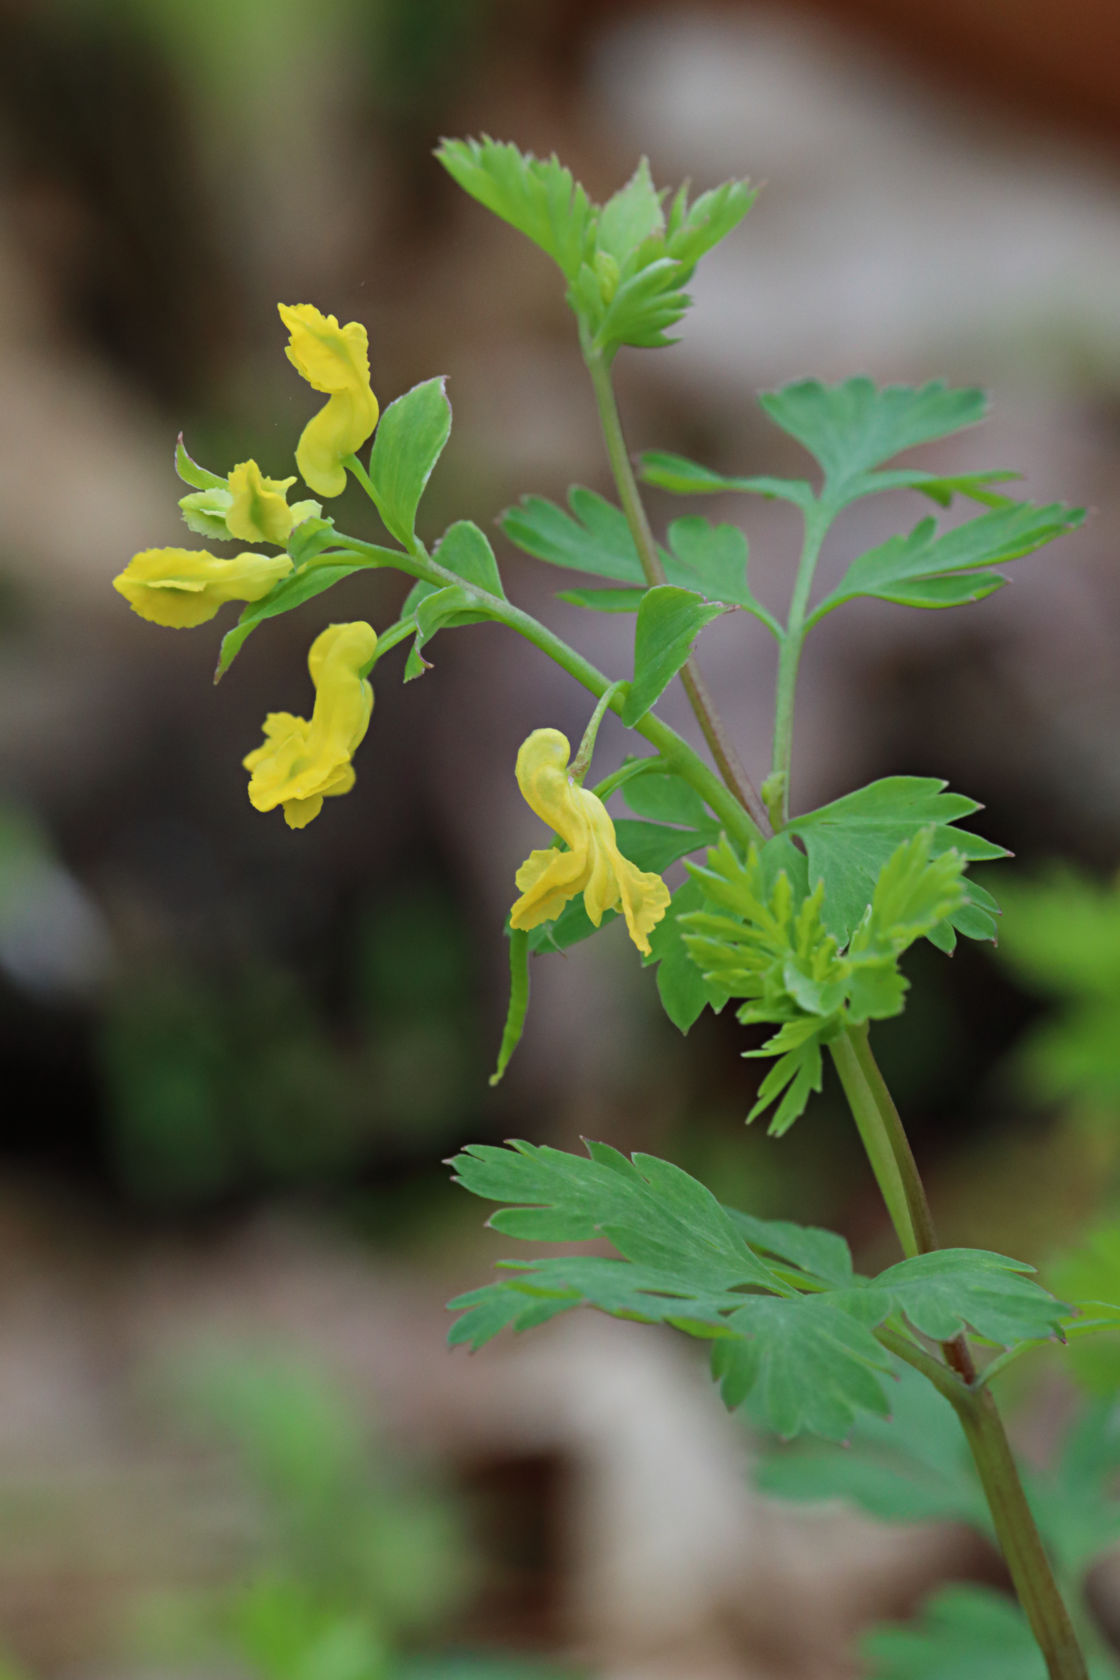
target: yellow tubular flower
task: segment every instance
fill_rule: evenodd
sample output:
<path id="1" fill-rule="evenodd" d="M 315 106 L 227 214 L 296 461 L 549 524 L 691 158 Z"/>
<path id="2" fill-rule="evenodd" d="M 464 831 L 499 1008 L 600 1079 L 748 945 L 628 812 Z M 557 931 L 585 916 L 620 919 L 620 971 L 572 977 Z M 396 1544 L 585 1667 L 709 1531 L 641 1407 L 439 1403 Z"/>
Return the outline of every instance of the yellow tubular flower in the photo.
<path id="1" fill-rule="evenodd" d="M 227 560 L 200 550 L 157 548 L 137 553 L 112 583 L 141 617 L 165 627 L 195 627 L 214 617 L 222 605 L 230 601 L 254 602 L 266 596 L 277 582 L 293 570 L 290 557 L 244 553 Z"/>
<path id="2" fill-rule="evenodd" d="M 511 928 L 527 931 L 557 916 L 568 901 L 581 892 L 589 919 L 598 926 L 606 909 L 621 908 L 632 941 L 644 955 L 650 955 L 649 934 L 664 915 L 672 896 L 659 875 L 642 871 L 619 852 L 614 825 L 601 799 L 573 783 L 567 772 L 571 746 L 563 734 L 553 729 L 537 729 L 523 742 L 517 757 L 516 776 L 522 794 L 534 812 L 567 843 L 567 852 L 553 848 L 534 850 L 516 873 L 516 884 L 523 894 L 511 908 Z"/>
<path id="3" fill-rule="evenodd" d="M 255 808 L 264 813 L 282 804 L 288 827 L 303 828 L 319 814 L 324 797 L 347 793 L 356 781 L 350 758 L 367 731 L 373 704 L 372 688 L 361 674 L 373 658 L 378 638 L 369 623 L 359 621 L 327 627 L 312 644 L 307 662 L 317 695 L 310 721 L 285 713 L 268 714 L 264 724 L 265 742 L 245 757 L 242 765 L 251 772 L 247 795 Z"/>
<path id="4" fill-rule="evenodd" d="M 286 492 L 296 481 L 295 476 L 279 481 L 264 477 L 256 461 L 251 459 L 235 466 L 228 475 L 228 485 L 231 501 L 225 517 L 231 537 L 239 541 L 266 542 L 285 547 L 294 524 L 293 510 L 287 505 Z"/>
<path id="5" fill-rule="evenodd" d="M 380 408 L 370 386 L 366 327 L 354 321 L 340 327 L 337 318 L 306 304 L 292 306 L 279 304 L 278 311 L 291 336 L 285 352 L 295 369 L 316 390 L 329 394 L 327 405 L 306 425 L 296 451 L 296 463 L 305 482 L 319 494 L 330 498 L 339 495 L 346 486 L 345 458 L 357 451 L 375 429 Z"/>

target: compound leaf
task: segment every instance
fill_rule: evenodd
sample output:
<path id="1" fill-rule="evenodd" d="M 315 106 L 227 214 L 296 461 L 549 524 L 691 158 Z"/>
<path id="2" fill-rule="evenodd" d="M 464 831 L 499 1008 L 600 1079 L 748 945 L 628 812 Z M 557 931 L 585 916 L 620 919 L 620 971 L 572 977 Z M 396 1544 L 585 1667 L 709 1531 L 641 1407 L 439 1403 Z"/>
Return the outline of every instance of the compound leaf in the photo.
<path id="1" fill-rule="evenodd" d="M 479 1196 L 509 1204 L 492 1216 L 490 1225 L 512 1237 L 551 1242 L 610 1240 L 620 1258 L 583 1254 L 504 1264 L 497 1282 L 451 1303 L 466 1314 L 451 1339 L 480 1345 L 508 1325 L 520 1327 L 584 1303 L 623 1318 L 670 1325 L 713 1342 L 713 1371 L 731 1407 L 752 1391 L 771 1428 L 787 1437 L 808 1429 L 835 1440 L 845 1437 L 860 1410 L 887 1411 L 883 1381 L 891 1362 L 865 1318 L 846 1309 L 850 1286 L 831 1298 L 827 1284 L 800 1266 L 798 1260 L 818 1262 L 847 1282 L 846 1251 L 838 1239 L 778 1222 L 747 1222 L 722 1207 L 705 1187 L 670 1163 L 637 1153 L 631 1161 L 608 1145 L 587 1143 L 588 1158 L 516 1141 L 508 1147 L 474 1145 L 452 1162 L 458 1181 Z M 759 1237 L 758 1250 L 744 1234 L 749 1229 Z M 780 1265 L 759 1252 L 763 1244 Z"/>

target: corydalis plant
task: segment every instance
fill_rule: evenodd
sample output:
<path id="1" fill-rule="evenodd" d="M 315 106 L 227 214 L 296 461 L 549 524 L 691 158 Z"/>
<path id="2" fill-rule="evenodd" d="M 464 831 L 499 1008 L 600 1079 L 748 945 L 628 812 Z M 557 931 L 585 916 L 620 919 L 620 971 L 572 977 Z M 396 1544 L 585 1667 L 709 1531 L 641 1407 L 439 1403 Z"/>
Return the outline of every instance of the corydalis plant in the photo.
<path id="1" fill-rule="evenodd" d="M 754 596 L 743 532 L 690 513 L 654 538 L 623 434 L 610 374 L 621 347 L 661 347 L 690 304 L 686 288 L 698 260 L 741 222 L 754 198 L 746 182 L 666 200 L 643 162 L 624 188 L 599 206 L 561 165 L 488 140 L 443 143 L 437 156 L 464 190 L 536 243 L 561 271 L 593 390 L 619 503 L 576 487 L 566 510 L 531 494 L 500 520 L 511 543 L 568 574 L 563 601 L 633 619 L 632 666 L 613 678 L 507 598 L 491 543 L 475 523 L 455 521 L 431 551 L 415 529 L 422 494 L 450 433 L 444 381 L 429 378 L 379 412 L 370 386 L 364 329 L 304 305 L 282 308 L 293 365 L 329 401 L 304 429 L 295 462 L 309 488 L 330 499 L 355 477 L 381 518 L 384 542 L 353 536 L 249 462 L 220 477 L 177 452 L 186 520 L 205 535 L 245 533 L 284 552 L 225 559 L 184 550 L 144 551 L 116 582 L 143 615 L 171 626 L 205 622 L 230 598 L 246 603 L 218 653 L 220 677 L 257 626 L 359 572 L 393 568 L 414 580 L 397 618 L 376 632 L 366 623 L 330 627 L 313 645 L 314 716 L 270 715 L 264 745 L 249 755 L 251 798 L 299 827 L 352 783 L 351 760 L 370 720 L 369 677 L 378 660 L 406 641 L 405 682 L 423 676 L 436 635 L 483 620 L 504 624 L 566 670 L 597 702 L 573 763 L 567 741 L 542 718 L 517 757 L 520 788 L 557 838 L 521 864 L 510 922 L 511 1002 L 496 1077 L 500 1077 L 525 1024 L 530 962 L 590 936 L 620 909 L 671 1020 L 685 1032 L 703 1009 L 736 1000 L 741 1020 L 774 1029 L 759 1053 L 772 1058 L 751 1114 L 776 1106 L 770 1130 L 784 1132 L 802 1113 L 832 1060 L 904 1254 L 876 1278 L 861 1278 L 837 1235 L 733 1211 L 671 1163 L 590 1143 L 587 1158 L 532 1144 L 471 1147 L 455 1161 L 460 1183 L 502 1206 L 489 1223 L 510 1236 L 570 1245 L 607 1239 L 616 1251 L 507 1262 L 496 1282 L 461 1298 L 452 1340 L 479 1346 L 507 1325 L 521 1330 L 580 1305 L 680 1330 L 710 1344 L 713 1371 L 730 1406 L 749 1400 L 780 1434 L 846 1439 L 860 1419 L 887 1413 L 890 1377 L 909 1365 L 953 1406 L 1024 1610 L 1051 1678 L 1084 1680 L 1085 1662 L 1004 1435 L 989 1380 L 1026 1349 L 1065 1333 L 1077 1314 L 1034 1281 L 1024 1263 L 982 1250 L 940 1250 L 917 1167 L 870 1046 L 869 1025 L 904 1008 L 903 953 L 922 937 L 950 953 L 958 936 L 991 939 L 998 907 L 970 870 L 1003 850 L 959 825 L 979 807 L 934 778 L 891 776 L 812 812 L 791 804 L 795 685 L 807 636 L 826 615 L 864 597 L 935 610 L 980 601 L 1006 582 L 1000 567 L 1077 526 L 1079 511 L 1010 500 L 1002 470 L 953 475 L 887 464 L 902 452 L 976 423 L 985 409 L 979 391 L 803 381 L 761 398 L 766 414 L 816 461 L 812 478 L 729 476 L 663 451 L 640 458 L 644 481 L 685 496 L 732 492 L 784 499 L 800 512 L 804 534 L 784 615 Z M 772 759 L 759 790 L 743 768 L 697 665 L 694 644 L 707 623 L 735 611 L 779 645 Z M 814 597 L 816 564 L 833 520 L 856 499 L 908 488 L 945 510 L 958 499 L 980 509 L 947 526 L 930 516 L 857 558 L 831 593 Z M 637 736 L 640 748 L 586 789 L 599 721 L 608 708 Z M 708 749 L 701 755 L 656 714 L 657 702 L 680 679 Z M 677 860 L 690 860 L 686 881 L 671 894 L 660 876 Z M 618 795 L 633 815 L 607 812 Z M 356 453 L 374 435 L 367 466 Z"/>

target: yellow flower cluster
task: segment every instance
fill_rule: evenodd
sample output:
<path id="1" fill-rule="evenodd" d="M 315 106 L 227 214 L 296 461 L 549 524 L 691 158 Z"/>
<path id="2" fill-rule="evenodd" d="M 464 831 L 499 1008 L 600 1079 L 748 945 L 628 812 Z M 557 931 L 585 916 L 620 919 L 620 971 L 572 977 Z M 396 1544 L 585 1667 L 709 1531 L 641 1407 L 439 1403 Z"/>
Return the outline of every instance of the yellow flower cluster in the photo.
<path id="1" fill-rule="evenodd" d="M 620 907 L 633 942 L 644 955 L 650 955 L 649 934 L 664 915 L 672 896 L 660 876 L 640 870 L 618 849 L 613 822 L 600 798 L 576 784 L 567 773 L 571 746 L 564 735 L 553 728 L 535 729 L 519 749 L 515 772 L 523 797 L 536 814 L 564 840 L 567 850 L 535 849 L 514 876 L 522 895 L 512 907 L 510 921 L 514 929 L 530 930 L 558 916 L 566 903 L 581 893 L 589 919 L 597 928 L 605 911 Z"/>
<path id="2" fill-rule="evenodd" d="M 351 759 L 368 726 L 374 697 L 366 676 L 375 656 L 377 637 L 371 626 L 362 621 L 329 627 L 312 644 L 308 661 L 317 696 L 310 721 L 285 713 L 270 713 L 264 724 L 265 742 L 243 760 L 250 773 L 249 798 L 258 811 L 282 806 L 289 827 L 303 827 L 319 813 L 324 797 L 347 792 L 355 781 Z M 296 449 L 296 463 L 306 483 L 321 496 L 338 496 L 346 484 L 346 461 L 374 431 L 380 409 L 370 386 L 367 329 L 355 321 L 340 327 L 337 318 L 305 304 L 277 307 L 290 335 L 286 353 L 298 372 L 316 390 L 328 394 L 328 402 L 306 426 Z M 211 620 L 226 602 L 259 602 L 295 571 L 290 555 L 245 552 L 228 559 L 202 550 L 167 547 L 140 551 L 112 582 L 139 616 L 164 627 L 190 628 Z M 204 534 L 286 548 L 297 525 L 320 511 L 318 502 L 287 503 L 295 477 L 273 480 L 251 459 L 237 464 L 225 479 L 182 499 L 182 512 L 191 528 Z"/>

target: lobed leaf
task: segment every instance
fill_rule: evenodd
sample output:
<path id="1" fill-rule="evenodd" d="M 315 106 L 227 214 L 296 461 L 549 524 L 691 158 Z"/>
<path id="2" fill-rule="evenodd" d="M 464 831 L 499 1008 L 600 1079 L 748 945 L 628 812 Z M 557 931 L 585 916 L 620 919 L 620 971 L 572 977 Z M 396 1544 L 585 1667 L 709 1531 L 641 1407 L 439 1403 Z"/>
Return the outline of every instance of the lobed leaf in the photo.
<path id="1" fill-rule="evenodd" d="M 968 1328 L 986 1340 L 1005 1347 L 1036 1338 L 1057 1337 L 1067 1306 L 1024 1274 L 1034 1269 L 1028 1265 L 988 1251 L 968 1249 L 942 1249 L 900 1262 L 877 1276 L 867 1287 L 867 1313 L 882 1316 L 881 1294 L 889 1298 L 890 1310 L 904 1315 L 920 1332 L 941 1343 L 948 1340 Z M 859 1301 L 852 1301 L 851 1310 L 861 1313 Z"/>
<path id="2" fill-rule="evenodd" d="M 1001 587 L 1007 579 L 981 569 L 1021 558 L 1081 525 L 1085 511 L 1056 504 L 1046 506 L 1009 502 L 939 534 L 934 518 L 925 519 L 908 534 L 898 535 L 855 559 L 837 588 L 813 612 L 811 622 L 815 622 L 845 602 L 863 596 L 916 606 L 943 607 L 982 597 Z"/>
<path id="3" fill-rule="evenodd" d="M 609 199 L 598 212 L 595 224 L 595 244 L 597 249 L 611 255 L 619 265 L 625 263 L 633 251 L 652 235 L 664 231 L 664 218 L 661 206 L 664 193 L 654 188 L 647 158 L 643 156 L 629 182 Z"/>
<path id="4" fill-rule="evenodd" d="M 481 140 L 442 140 L 434 155 L 463 189 L 499 217 L 517 228 L 551 257 L 570 281 L 576 277 L 591 242 L 593 210 L 585 190 L 555 158 L 539 159 L 530 153 L 522 154 L 516 146 L 483 136 Z"/>
<path id="5" fill-rule="evenodd" d="M 850 936 L 871 901 L 877 879 L 891 854 L 920 829 L 932 824 L 932 858 L 952 848 L 970 863 L 1008 856 L 1005 849 L 952 825 L 982 808 L 976 801 L 945 791 L 947 784 L 936 778 L 901 776 L 882 779 L 812 812 L 791 819 L 786 832 L 799 838 L 807 850 L 809 878 L 825 882 L 824 919 L 839 940 Z M 948 919 L 968 937 L 995 937 L 994 902 L 971 882 L 967 883 L 968 901 Z"/>
<path id="6" fill-rule="evenodd" d="M 868 378 L 854 377 L 832 386 L 806 379 L 760 396 L 760 403 L 772 420 L 813 454 L 824 473 L 829 496 L 840 499 L 849 481 L 915 445 L 950 435 L 983 419 L 987 408 L 984 393 L 976 389 L 951 389 L 938 380 L 916 389 L 902 386 L 876 387 Z"/>

